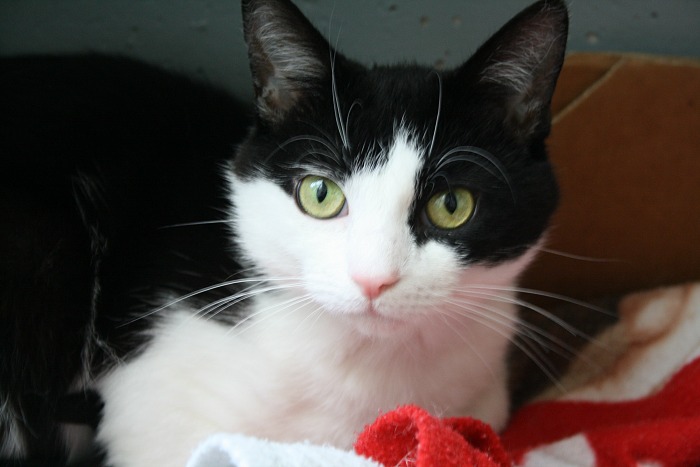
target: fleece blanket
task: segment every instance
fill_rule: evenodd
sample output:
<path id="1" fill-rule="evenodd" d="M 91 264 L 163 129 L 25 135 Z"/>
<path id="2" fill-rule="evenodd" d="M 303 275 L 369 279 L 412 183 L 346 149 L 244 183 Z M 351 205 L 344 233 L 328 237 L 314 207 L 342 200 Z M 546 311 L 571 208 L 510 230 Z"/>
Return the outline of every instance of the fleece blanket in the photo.
<path id="1" fill-rule="evenodd" d="M 580 355 L 555 389 L 551 389 L 518 411 L 504 432 L 496 435 L 485 423 L 469 418 L 438 419 L 419 407 L 405 406 L 381 416 L 361 433 L 352 452 L 345 452 L 322 446 L 272 443 L 236 435 L 218 435 L 205 441 L 191 457 L 188 467 L 218 467 L 322 465 L 369 467 L 418 466 L 541 467 L 558 466 L 700 466 L 700 287 L 699 283 L 638 293 L 624 298 L 619 305 L 620 322 L 600 334 Z"/>

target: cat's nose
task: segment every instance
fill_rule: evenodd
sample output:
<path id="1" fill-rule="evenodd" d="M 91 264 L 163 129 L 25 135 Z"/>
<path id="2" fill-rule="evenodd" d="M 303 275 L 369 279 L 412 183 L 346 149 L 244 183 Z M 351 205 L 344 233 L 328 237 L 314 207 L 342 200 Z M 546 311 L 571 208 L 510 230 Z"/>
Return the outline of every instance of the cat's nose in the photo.
<path id="1" fill-rule="evenodd" d="M 352 277 L 353 281 L 359 286 L 365 296 L 370 299 L 374 299 L 397 283 L 399 279 L 398 275 L 392 275 L 376 276 L 354 275 Z"/>

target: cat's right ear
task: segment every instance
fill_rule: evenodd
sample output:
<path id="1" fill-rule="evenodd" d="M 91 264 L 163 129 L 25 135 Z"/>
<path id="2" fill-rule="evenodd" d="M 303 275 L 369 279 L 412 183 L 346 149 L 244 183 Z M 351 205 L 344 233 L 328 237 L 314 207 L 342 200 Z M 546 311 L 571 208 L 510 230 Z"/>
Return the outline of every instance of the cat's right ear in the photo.
<path id="1" fill-rule="evenodd" d="M 557 79 L 563 63 L 568 33 L 568 12 L 565 0 L 540 0 L 518 14 L 490 38 L 459 71 L 466 80 L 475 80 L 470 84 L 480 87 L 481 92 L 490 91 L 507 113 L 506 121 L 514 133 L 524 141 L 546 136 L 550 126 L 550 105 Z"/>
<path id="2" fill-rule="evenodd" d="M 245 41 L 247 45 L 259 117 L 273 124 L 284 119 L 288 112 L 306 98 L 311 97 L 323 79 L 330 75 L 330 57 L 334 53 L 328 43 L 299 10 L 296 6 L 287 0 L 242 0 L 242 9 Z"/>

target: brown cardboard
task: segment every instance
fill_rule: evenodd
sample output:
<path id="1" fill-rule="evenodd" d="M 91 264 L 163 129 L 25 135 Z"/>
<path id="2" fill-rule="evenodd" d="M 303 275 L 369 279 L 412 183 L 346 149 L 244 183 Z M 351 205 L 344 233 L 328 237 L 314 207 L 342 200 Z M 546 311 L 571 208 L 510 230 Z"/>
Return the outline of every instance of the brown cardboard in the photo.
<path id="1" fill-rule="evenodd" d="M 596 54 L 574 54 L 567 57 L 553 103 L 554 125 L 548 145 L 561 185 L 561 205 L 554 217 L 546 249 L 592 259 L 575 259 L 544 251 L 522 280 L 524 286 L 584 299 L 622 293 L 662 285 L 700 279 L 700 61 L 665 59 L 634 55 Z"/>

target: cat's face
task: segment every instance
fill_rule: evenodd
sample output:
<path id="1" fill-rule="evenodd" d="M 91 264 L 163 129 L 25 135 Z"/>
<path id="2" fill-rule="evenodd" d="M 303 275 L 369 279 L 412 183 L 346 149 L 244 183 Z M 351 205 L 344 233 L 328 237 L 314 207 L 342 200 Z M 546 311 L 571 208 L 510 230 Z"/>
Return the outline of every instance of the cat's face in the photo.
<path id="1" fill-rule="evenodd" d="M 244 17 L 260 117 L 248 140 L 238 149 L 232 179 L 236 242 L 253 267 L 269 278 L 295 284 L 300 306 L 308 300 L 327 312 L 356 318 L 362 332 L 380 333 L 463 303 L 469 287 L 476 297 L 481 286 L 509 286 L 530 259 L 556 204 L 557 189 L 542 143 L 549 130 L 548 106 L 562 59 L 566 30 L 566 11 L 555 4 L 534 6 L 509 23 L 459 69 L 441 73 L 418 66 L 375 67 L 370 70 L 338 55 L 292 5 L 284 1 L 266 0 L 245 3 Z"/>

